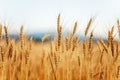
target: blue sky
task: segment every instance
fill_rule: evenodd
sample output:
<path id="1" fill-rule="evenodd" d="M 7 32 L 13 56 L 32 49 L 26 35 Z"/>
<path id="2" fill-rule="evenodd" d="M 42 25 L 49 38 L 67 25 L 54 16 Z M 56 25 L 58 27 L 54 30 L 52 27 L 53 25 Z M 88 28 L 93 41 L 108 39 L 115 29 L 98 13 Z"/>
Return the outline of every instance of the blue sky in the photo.
<path id="1" fill-rule="evenodd" d="M 60 12 L 61 16 L 61 24 L 63 28 L 63 32 L 67 31 L 71 31 L 71 30 L 73 27 L 75 21 L 77 21 L 79 25 L 78 32 L 79 34 L 81 31 L 81 35 L 83 33 L 86 25 L 88 21 L 91 16 L 96 16 L 96 18 L 93 24 L 92 28 L 96 27 L 95 30 L 96 35 L 99 34 L 103 35 L 105 34 L 107 29 L 111 29 L 109 28 L 116 23 L 116 19 L 120 18 L 120 0 L 0 0 L 0 21 L 3 25 L 4 23 L 8 24 L 9 28 L 12 32 L 19 32 L 19 29 L 21 25 L 24 25 L 26 32 L 47 32 L 56 31 L 56 24 L 57 16 Z"/>

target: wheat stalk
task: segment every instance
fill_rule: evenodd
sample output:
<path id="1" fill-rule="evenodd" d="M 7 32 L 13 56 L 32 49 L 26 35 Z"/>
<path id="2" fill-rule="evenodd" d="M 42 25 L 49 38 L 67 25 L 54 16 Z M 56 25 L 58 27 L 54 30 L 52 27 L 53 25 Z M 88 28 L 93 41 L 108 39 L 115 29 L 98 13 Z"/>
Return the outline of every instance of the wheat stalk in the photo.
<path id="1" fill-rule="evenodd" d="M 106 45 L 102 39 L 101 38 L 100 42 L 107 53 L 108 53 L 108 49 Z"/>
<path id="2" fill-rule="evenodd" d="M 83 42 L 83 49 L 84 59 L 86 56 L 86 42 Z"/>
<path id="3" fill-rule="evenodd" d="M 51 41 L 50 46 L 50 53 L 53 58 L 54 51 L 53 50 L 53 45 Z"/>
<path id="4" fill-rule="evenodd" d="M 57 80 L 56 74 L 54 68 L 50 55 L 49 56 L 48 55 L 49 59 L 52 69 L 54 75 L 54 79 Z"/>

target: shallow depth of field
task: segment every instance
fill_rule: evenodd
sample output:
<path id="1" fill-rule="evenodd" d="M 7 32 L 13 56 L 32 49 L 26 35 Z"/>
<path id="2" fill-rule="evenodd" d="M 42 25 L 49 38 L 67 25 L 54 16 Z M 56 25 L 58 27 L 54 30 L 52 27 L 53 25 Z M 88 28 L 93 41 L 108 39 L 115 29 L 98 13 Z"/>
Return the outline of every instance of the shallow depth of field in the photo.
<path id="1" fill-rule="evenodd" d="M 0 80 L 120 80 L 120 48 L 119 50 L 120 43 L 120 24 L 118 19 L 116 22 L 117 26 L 111 27 L 111 30 L 108 30 L 108 37 L 106 37 L 106 42 L 105 40 L 100 38 L 96 41 L 93 41 L 94 35 L 94 30 L 90 32 L 90 28 L 92 23 L 93 23 L 93 19 L 91 17 L 86 27 L 84 34 L 84 38 L 83 40 L 79 40 L 79 36 L 75 35 L 77 28 L 77 21 L 74 25 L 73 31 L 69 34 L 63 38 L 62 33 L 63 29 L 64 29 L 60 24 L 60 15 L 58 16 L 57 25 L 57 37 L 54 37 L 54 39 L 50 41 L 46 42 L 44 41 L 52 35 L 50 34 L 46 34 L 46 35 L 42 37 L 41 42 L 35 42 L 32 38 L 32 37 L 28 38 L 26 34 L 24 34 L 24 29 L 23 25 L 20 29 L 19 40 L 17 41 L 14 39 L 9 37 L 8 30 L 9 27 L 1 25 L 0 26 Z M 114 36 L 116 35 L 113 35 L 114 29 L 117 29 L 117 32 L 119 39 L 115 41 Z M 2 39 L 2 31 L 4 31 L 5 35 L 5 39 Z M 85 37 L 88 36 L 90 37 Z"/>

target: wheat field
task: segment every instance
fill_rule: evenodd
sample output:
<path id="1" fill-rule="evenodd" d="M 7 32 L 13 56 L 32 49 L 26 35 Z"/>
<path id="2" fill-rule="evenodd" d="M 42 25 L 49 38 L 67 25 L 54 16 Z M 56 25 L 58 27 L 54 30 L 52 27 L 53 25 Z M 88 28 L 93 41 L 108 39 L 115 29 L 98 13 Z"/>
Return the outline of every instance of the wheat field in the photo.
<path id="1" fill-rule="evenodd" d="M 43 36 L 40 43 L 36 43 L 32 38 L 32 37 L 28 39 L 26 34 L 24 32 L 24 28 L 23 26 L 20 28 L 19 41 L 10 38 L 8 32 L 8 27 L 6 26 L 0 25 L 0 80 L 120 80 L 120 50 L 119 48 L 120 44 L 119 40 L 115 41 L 113 33 L 115 28 L 113 27 L 117 27 L 117 31 L 119 35 L 119 39 L 120 39 L 120 24 L 118 19 L 117 22 L 117 26 L 112 27 L 111 30 L 108 30 L 108 35 L 106 43 L 103 39 L 98 39 L 95 43 L 93 40 L 94 34 L 94 30 L 90 32 L 89 31 L 90 28 L 93 21 L 91 17 L 88 23 L 84 32 L 84 39 L 81 41 L 79 41 L 79 36 L 75 35 L 78 26 L 77 22 L 75 22 L 73 31 L 68 35 L 64 38 L 62 36 L 62 32 L 63 28 L 60 24 L 60 16 L 59 14 L 57 21 L 57 37 L 54 38 L 54 40 L 44 43 L 45 40 L 49 37 L 50 37 L 50 34 L 45 34 L 47 35 Z M 2 33 L 3 29 L 5 33 L 5 39 L 2 39 Z M 86 38 L 87 34 L 89 37 L 89 39 Z M 87 33 L 89 32 L 90 34 Z"/>

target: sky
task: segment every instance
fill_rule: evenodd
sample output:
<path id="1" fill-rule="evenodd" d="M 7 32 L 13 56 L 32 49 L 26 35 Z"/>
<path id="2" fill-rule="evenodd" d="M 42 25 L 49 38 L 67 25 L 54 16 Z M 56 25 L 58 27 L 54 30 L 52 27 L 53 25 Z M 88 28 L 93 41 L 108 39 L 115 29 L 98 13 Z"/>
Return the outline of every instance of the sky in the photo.
<path id="1" fill-rule="evenodd" d="M 109 29 L 114 25 L 116 24 L 116 20 L 120 18 L 120 0 L 0 0 L 0 23 L 3 24 L 7 24 L 8 26 L 9 31 L 16 33 L 19 33 L 19 29 L 21 25 L 23 25 L 27 33 L 44 32 L 54 32 L 56 31 L 57 17 L 59 13 L 61 16 L 61 25 L 63 28 L 63 32 L 71 31 L 73 28 L 75 22 L 77 21 L 78 23 L 78 29 L 77 33 L 83 34 L 88 21 L 90 17 L 95 17 L 95 19 L 94 21 L 91 29 L 94 29 L 95 27 L 95 34 L 101 35 L 105 35 L 108 29 Z"/>

